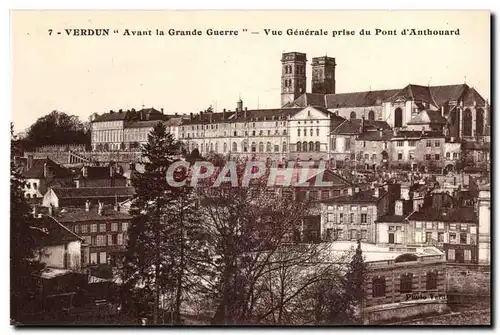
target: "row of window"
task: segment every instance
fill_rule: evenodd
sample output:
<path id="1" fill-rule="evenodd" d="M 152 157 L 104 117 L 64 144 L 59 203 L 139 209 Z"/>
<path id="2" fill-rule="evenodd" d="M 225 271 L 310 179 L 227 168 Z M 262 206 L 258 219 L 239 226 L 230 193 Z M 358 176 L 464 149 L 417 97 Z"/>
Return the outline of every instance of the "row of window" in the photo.
<path id="1" fill-rule="evenodd" d="M 298 65 L 296 66 L 295 67 L 295 74 L 304 74 L 305 72 L 304 66 Z M 293 69 L 292 65 L 285 65 L 284 68 L 285 74 L 291 74 L 293 73 Z"/>
<path id="2" fill-rule="evenodd" d="M 90 246 L 104 247 L 105 246 L 120 246 L 125 244 L 126 235 L 122 233 L 112 234 L 103 235 L 105 234 L 95 235 L 88 235 L 82 236 L 84 239 L 86 244 Z"/>
<path id="3" fill-rule="evenodd" d="M 329 206 L 326 208 L 330 211 L 334 211 L 332 210 L 338 211 L 342 211 L 349 210 L 349 205 L 338 205 L 334 206 Z M 360 210 L 363 212 L 367 212 L 368 208 L 367 206 L 350 205 L 350 210 L 352 211 L 356 211 Z"/>
<path id="4" fill-rule="evenodd" d="M 94 142 L 121 142 L 122 140 L 122 131 L 110 130 L 108 131 L 96 131 L 92 132 L 92 135 Z"/>
<path id="5" fill-rule="evenodd" d="M 219 124 L 215 123 L 214 124 L 198 125 L 194 125 L 181 127 L 181 132 L 186 132 L 189 130 L 189 126 L 190 127 L 192 131 L 197 130 L 207 130 L 209 129 L 214 130 L 218 130 L 219 128 Z M 286 126 L 286 121 L 282 121 L 278 122 L 279 121 L 275 122 L 275 127 L 282 126 Z M 226 123 L 222 123 L 220 128 L 231 128 L 230 124 Z M 265 122 L 267 123 L 259 123 L 258 126 L 263 127 L 265 127 L 269 126 L 269 122 Z M 256 128 L 256 123 L 252 121 L 251 126 L 252 128 Z M 243 126 L 244 128 L 248 128 L 250 124 L 248 123 L 244 123 Z M 238 128 L 237 123 L 233 123 L 233 128 Z M 270 120 L 274 120 L 276 116 L 272 116 Z M 266 117 L 264 117 L 264 122 L 266 119 Z M 278 118 L 281 119 L 280 115 Z"/>
<path id="6" fill-rule="evenodd" d="M 386 297 L 386 278 L 380 276 L 372 279 L 372 298 L 382 297 Z M 409 293 L 413 291 L 413 275 L 414 274 L 410 273 L 400 275 L 399 293 Z M 426 273 L 426 290 L 436 290 L 438 286 L 438 271 L 431 271 Z"/>
<path id="7" fill-rule="evenodd" d="M 301 128 L 297 129 L 297 136 L 300 137 L 302 132 Z M 308 131 L 307 133 L 307 129 L 303 129 L 303 136 L 306 137 L 307 137 Z M 312 128 L 311 128 L 309 132 L 310 136 L 314 136 L 314 132 Z M 320 132 L 319 128 L 316 128 L 316 136 L 320 136 Z"/>
<path id="8" fill-rule="evenodd" d="M 446 159 L 449 160 L 450 160 L 452 156 L 453 158 L 451 159 L 455 160 L 459 159 L 460 155 L 460 153 L 454 152 L 451 156 L 451 153 L 450 152 L 446 152 Z"/>
<path id="9" fill-rule="evenodd" d="M 423 221 L 416 221 L 415 224 L 416 229 L 421 229 L 424 227 L 427 229 L 435 229 L 444 230 L 445 228 L 445 223 L 443 222 L 425 222 L 425 226 Z M 459 229 L 461 231 L 465 232 L 469 231 L 470 227 L 470 233 L 475 234 L 476 234 L 477 228 L 476 226 L 471 226 L 469 227 L 469 225 L 465 223 L 460 224 L 454 223 L 449 223 L 448 226 L 449 230 L 455 230 Z"/>
<path id="10" fill-rule="evenodd" d="M 447 243 L 444 232 L 429 232 L 421 233 L 417 232 L 415 235 L 415 241 L 418 243 L 433 243 L 431 242 Z M 448 233 L 448 244 L 465 244 L 476 245 L 477 234 L 459 233 Z M 436 241 L 435 235 L 438 239 Z"/>
<path id="11" fill-rule="evenodd" d="M 355 213 L 338 213 L 338 222 L 336 213 L 328 213 L 327 217 L 327 221 L 331 223 L 335 223 L 342 224 L 346 223 L 353 224 L 360 222 L 358 223 L 364 224 L 368 223 L 368 219 L 369 219 L 368 215 L 365 213 L 361 213 L 359 217 L 359 221 L 355 220 Z"/>
<path id="12" fill-rule="evenodd" d="M 297 142 L 296 145 L 296 151 L 299 152 L 312 152 L 314 151 L 319 152 L 320 150 L 321 145 L 319 141 L 315 142 Z"/>
<path id="13" fill-rule="evenodd" d="M 108 232 L 108 223 L 101 223 L 99 224 L 88 224 L 74 225 L 72 229 L 75 234 L 95 233 L 100 232 Z M 123 232 L 127 231 L 128 227 L 128 222 L 121 222 L 121 226 L 119 222 L 113 222 L 109 224 L 109 231 L 114 232 L 122 231 Z"/>
<path id="14" fill-rule="evenodd" d="M 193 138 L 204 137 L 204 133 L 199 132 L 201 133 L 195 132 L 197 133 L 187 133 L 186 139 L 187 138 Z M 255 137 L 255 136 L 264 136 L 264 131 L 260 130 L 258 135 L 257 135 L 256 131 L 251 131 L 251 136 Z M 275 128 L 274 135 L 279 136 L 279 130 Z M 233 134 L 234 138 L 239 136 L 237 131 L 234 131 Z M 287 133 L 286 129 L 282 131 L 282 135 L 286 137 Z M 247 137 L 249 133 L 245 130 L 244 135 L 240 135 L 246 137 Z M 271 136 L 271 130 L 267 130 L 267 136 Z M 183 133 L 182 132 L 181 137 L 181 138 L 185 138 L 185 134 Z M 224 133 L 223 137 L 227 137 L 227 134 L 225 130 Z"/>
<path id="15" fill-rule="evenodd" d="M 252 142 L 250 148 L 251 152 L 273 152 L 280 152 L 280 146 L 277 144 L 273 145 L 269 142 L 267 142 L 264 150 L 264 143 L 260 142 L 258 145 L 254 142 Z M 188 145 L 189 150 L 193 150 L 199 147 L 201 152 L 212 152 L 219 153 L 219 142 L 214 143 L 207 143 L 203 145 L 198 146 L 198 143 L 193 143 L 190 145 Z M 241 145 L 242 152 L 249 152 L 248 142 L 243 142 Z M 238 147 L 236 142 L 233 142 L 232 147 L 232 152 L 238 152 Z M 224 141 L 223 146 L 223 153 L 226 153 L 228 149 L 228 145 Z M 286 152 L 287 148 L 286 142 L 282 142 L 282 152 Z"/>
<path id="16" fill-rule="evenodd" d="M 367 230 L 358 230 L 352 229 L 348 231 L 344 231 L 340 229 L 335 229 L 329 228 L 327 229 L 326 230 L 326 240 L 329 241 L 334 240 L 332 241 L 339 240 L 348 240 L 346 239 L 355 240 L 359 240 L 357 239 L 366 240 L 367 238 Z"/>

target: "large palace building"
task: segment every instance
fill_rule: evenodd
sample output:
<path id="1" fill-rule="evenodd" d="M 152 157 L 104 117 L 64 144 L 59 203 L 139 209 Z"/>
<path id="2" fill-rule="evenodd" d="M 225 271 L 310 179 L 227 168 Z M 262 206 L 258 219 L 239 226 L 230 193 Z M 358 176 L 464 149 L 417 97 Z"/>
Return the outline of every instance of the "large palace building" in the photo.
<path id="1" fill-rule="evenodd" d="M 134 150 L 147 140 L 147 134 L 158 120 L 165 122 L 169 130 L 191 150 L 198 149 L 202 155 L 214 153 L 234 158 L 241 157 L 275 161 L 306 160 L 327 160 L 333 163 L 351 161 L 357 161 L 369 166 L 396 161 L 412 164 L 418 159 L 433 161 L 439 166 L 446 166 L 445 152 L 431 152 L 426 148 L 459 141 L 478 142 L 489 142 L 490 128 L 490 110 L 488 102 L 473 88 L 465 84 L 438 86 L 423 86 L 410 84 L 403 88 L 349 93 L 336 93 L 335 71 L 337 64 L 335 58 L 325 56 L 312 59 L 311 93 L 306 93 L 306 53 L 290 52 L 282 54 L 281 89 L 281 107 L 273 109 L 249 109 L 239 99 L 234 109 L 224 109 L 218 112 L 211 110 L 183 116 L 164 115 L 156 110 L 145 110 L 137 112 L 113 112 L 96 117 L 92 123 L 92 150 Z M 419 148 L 424 148 L 422 152 L 416 153 Z"/>

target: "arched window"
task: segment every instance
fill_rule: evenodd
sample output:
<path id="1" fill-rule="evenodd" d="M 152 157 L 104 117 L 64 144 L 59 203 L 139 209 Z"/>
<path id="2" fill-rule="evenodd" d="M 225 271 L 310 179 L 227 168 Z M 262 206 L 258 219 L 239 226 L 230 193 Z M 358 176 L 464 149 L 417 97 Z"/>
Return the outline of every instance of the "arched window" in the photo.
<path id="1" fill-rule="evenodd" d="M 216 142 L 215 145 L 215 152 L 218 153 L 218 142 Z"/>
<path id="2" fill-rule="evenodd" d="M 318 140 L 315 144 L 315 151 L 319 152 L 320 150 L 320 143 Z"/>
<path id="3" fill-rule="evenodd" d="M 232 150 L 233 152 L 237 152 L 237 143 L 235 142 L 233 142 L 232 146 Z"/>
<path id="4" fill-rule="evenodd" d="M 267 152 L 271 152 L 271 143 L 269 142 L 267 142 L 266 146 L 266 150 Z"/>
<path id="5" fill-rule="evenodd" d="M 213 143 L 210 143 L 210 151 L 213 152 L 214 150 L 214 148 Z"/>
<path id="6" fill-rule="evenodd" d="M 287 86 L 292 87 L 292 79 L 289 79 L 289 85 Z"/>
<path id="7" fill-rule="evenodd" d="M 318 127 L 316 130 L 316 136 L 320 137 L 318 136 L 320 136 L 320 131 Z"/>
<path id="8" fill-rule="evenodd" d="M 481 108 L 476 111 L 476 134 L 477 136 L 481 136 L 484 135 L 484 123 L 485 125 L 484 118 L 484 112 Z"/>
<path id="9" fill-rule="evenodd" d="M 315 147 L 314 149 L 314 142 L 310 141 L 312 142 L 309 142 L 309 152 L 310 152 L 314 151 Z"/>
<path id="10" fill-rule="evenodd" d="M 311 127 L 310 132 L 310 136 L 313 136 L 313 130 Z"/>
<path id="11" fill-rule="evenodd" d="M 300 128 L 298 129 L 297 130 L 298 137 L 302 136 L 301 135 L 301 129 Z"/>
<path id="12" fill-rule="evenodd" d="M 403 124 L 403 114 L 402 109 L 398 107 L 395 111 L 394 120 L 394 127 L 401 128 Z"/>
<path id="13" fill-rule="evenodd" d="M 400 277 L 400 293 L 407 293 L 412 292 L 412 277 L 413 277 L 411 273 L 407 273 L 409 274 L 402 274 Z"/>
<path id="14" fill-rule="evenodd" d="M 287 151 L 287 146 L 286 142 L 283 142 L 282 147 L 282 151 L 285 152 Z"/>
<path id="15" fill-rule="evenodd" d="M 208 154 L 209 150 L 209 145 L 210 144 L 206 143 L 206 151 Z"/>
<path id="16" fill-rule="evenodd" d="M 303 150 L 301 151 L 307 152 L 308 150 L 308 143 L 304 141 L 302 144 Z"/>
<path id="17" fill-rule="evenodd" d="M 297 145 L 296 151 L 298 152 L 302 151 L 302 147 L 301 142 L 297 142 L 296 147 Z"/>
<path id="18" fill-rule="evenodd" d="M 251 147 L 251 152 L 256 152 L 256 143 L 254 142 L 252 142 Z"/>
<path id="19" fill-rule="evenodd" d="M 375 120 L 375 114 L 373 110 L 370 110 L 368 114 L 368 120 L 372 121 Z"/>
<path id="20" fill-rule="evenodd" d="M 432 290 L 437 289 L 438 283 L 438 273 L 435 271 L 431 271 L 426 273 L 426 289 L 428 290 Z"/>
<path id="21" fill-rule="evenodd" d="M 466 109 L 463 113 L 463 117 L 462 132 L 463 136 L 472 136 L 472 114 L 470 110 L 471 109 Z"/>
<path id="22" fill-rule="evenodd" d="M 248 143 L 247 141 L 243 141 L 242 144 L 242 151 L 244 152 L 248 152 Z"/>
<path id="23" fill-rule="evenodd" d="M 259 142 L 259 152 L 263 152 L 264 150 L 264 146 L 263 142 Z"/>
<path id="24" fill-rule="evenodd" d="M 356 114 L 354 111 L 350 113 L 350 119 L 355 119 L 356 118 Z"/>
<path id="25" fill-rule="evenodd" d="M 224 142 L 223 145 L 223 152 L 226 153 L 227 151 L 227 143 Z"/>
<path id="26" fill-rule="evenodd" d="M 372 295 L 374 298 L 377 297 L 384 297 L 386 293 L 386 281 L 385 277 L 379 277 L 381 276 L 373 278 L 372 283 Z"/>
<path id="27" fill-rule="evenodd" d="M 285 79 L 284 86 L 287 87 L 288 87 L 288 80 Z"/>

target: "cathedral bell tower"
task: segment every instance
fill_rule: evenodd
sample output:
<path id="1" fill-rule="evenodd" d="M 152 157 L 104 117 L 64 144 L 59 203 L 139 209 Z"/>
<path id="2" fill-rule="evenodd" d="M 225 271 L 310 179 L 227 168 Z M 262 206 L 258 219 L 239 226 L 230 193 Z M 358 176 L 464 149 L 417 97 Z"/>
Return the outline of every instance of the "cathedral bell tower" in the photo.
<path id="1" fill-rule="evenodd" d="M 306 61 L 307 63 L 306 53 L 290 52 L 288 53 L 283 53 L 281 61 L 282 63 L 281 88 L 281 107 L 293 101 L 306 92 Z"/>
<path id="2" fill-rule="evenodd" d="M 312 93 L 327 94 L 335 94 L 336 89 L 335 76 L 335 69 L 336 65 L 335 58 L 324 56 L 322 57 L 317 57 L 313 58 L 311 63 L 312 69 Z"/>

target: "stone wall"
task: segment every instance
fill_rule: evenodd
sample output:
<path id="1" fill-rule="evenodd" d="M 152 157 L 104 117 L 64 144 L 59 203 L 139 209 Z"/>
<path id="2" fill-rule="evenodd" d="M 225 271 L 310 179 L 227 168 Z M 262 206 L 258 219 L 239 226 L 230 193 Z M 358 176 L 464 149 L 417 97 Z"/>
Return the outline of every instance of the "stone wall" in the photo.
<path id="1" fill-rule="evenodd" d="M 478 295 L 479 296 L 490 295 L 491 291 L 491 271 L 490 266 L 453 264 L 448 264 L 446 273 L 447 291 L 448 293 L 453 292 Z"/>

